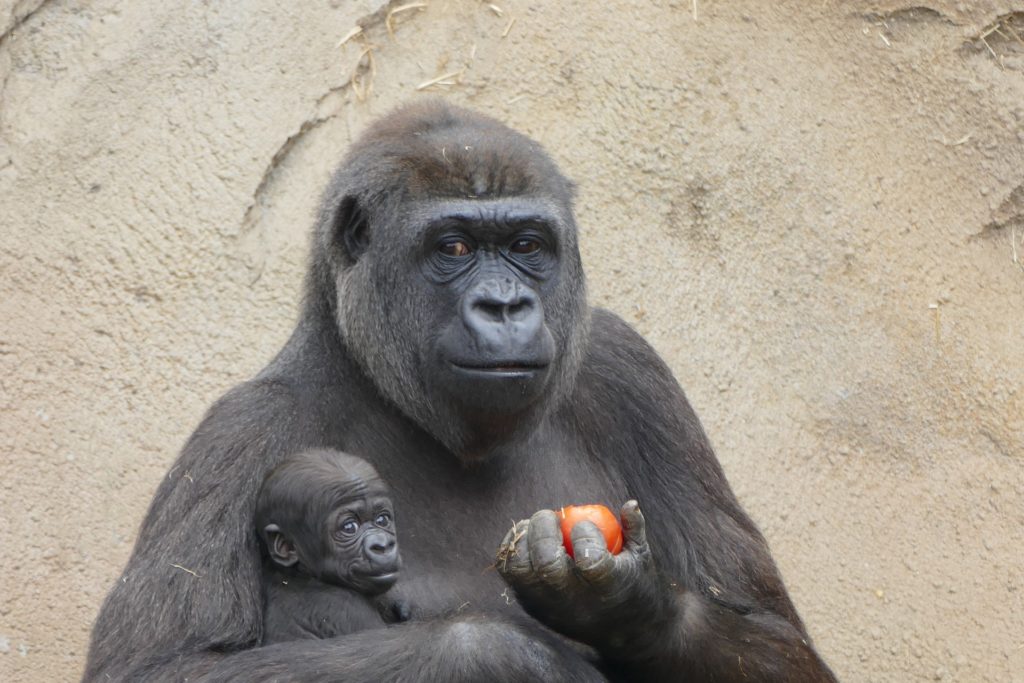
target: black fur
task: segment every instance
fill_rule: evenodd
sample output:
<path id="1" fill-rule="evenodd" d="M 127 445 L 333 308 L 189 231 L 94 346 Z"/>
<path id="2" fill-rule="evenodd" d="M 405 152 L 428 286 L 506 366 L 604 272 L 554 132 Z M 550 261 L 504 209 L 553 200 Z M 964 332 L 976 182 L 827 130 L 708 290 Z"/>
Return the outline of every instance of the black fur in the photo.
<path id="1" fill-rule="evenodd" d="M 266 645 L 308 638 L 321 639 L 332 638 L 367 630 L 383 628 L 387 624 L 381 609 L 369 597 L 351 589 L 327 584 L 303 574 L 281 571 L 268 566 L 264 574 L 264 623 L 262 644 Z"/>
<path id="2" fill-rule="evenodd" d="M 644 340 L 613 314 L 588 308 L 572 210 L 572 187 L 538 145 L 489 118 L 437 102 L 406 107 L 377 123 L 354 145 L 325 195 L 313 243 L 305 306 L 296 331 L 280 354 L 258 377 L 232 390 L 211 408 L 157 492 L 127 567 L 107 598 L 95 626 L 84 680 L 161 680 L 181 678 L 219 680 L 605 680 L 832 681 L 793 608 L 762 536 L 736 501 L 696 417 L 670 371 Z M 287 453 L 318 446 L 362 454 L 380 471 L 404 515 L 399 534 L 405 568 L 395 591 L 416 605 L 411 623 L 335 638 L 257 647 L 262 637 L 259 546 L 250 526 L 259 484 Z M 514 519 L 570 503 L 619 502 L 636 498 L 646 518 L 646 541 L 634 532 L 607 583 L 570 590 L 534 591 L 543 574 L 493 572 L 494 550 Z M 501 355 L 525 357 L 508 381 L 468 382 L 443 360 L 454 352 L 502 366 Z M 537 257 L 515 253 L 508 234 L 531 226 L 515 221 L 534 212 L 546 243 Z M 472 256 L 434 238 L 468 230 Z M 592 647 L 591 655 L 540 624 L 544 623 Z M 495 292 L 523 294 L 498 304 Z M 581 544 L 591 531 L 578 525 Z"/>

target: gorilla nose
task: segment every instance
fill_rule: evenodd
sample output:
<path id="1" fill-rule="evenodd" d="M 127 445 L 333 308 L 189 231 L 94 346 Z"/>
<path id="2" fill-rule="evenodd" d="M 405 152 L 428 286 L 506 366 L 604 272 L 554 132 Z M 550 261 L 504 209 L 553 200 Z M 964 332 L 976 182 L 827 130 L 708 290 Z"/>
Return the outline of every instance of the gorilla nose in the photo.
<path id="1" fill-rule="evenodd" d="M 397 555 L 397 544 L 395 539 L 389 534 L 380 533 L 372 535 L 367 541 L 366 548 L 371 562 L 375 564 L 384 564 L 393 562 Z"/>
<path id="2" fill-rule="evenodd" d="M 497 354 L 513 350 L 533 339 L 543 323 L 543 313 L 538 297 L 530 288 L 513 281 L 488 281 L 480 284 L 467 293 L 463 301 L 463 319 L 467 327 L 482 347 Z"/>
<path id="3" fill-rule="evenodd" d="M 468 296 L 469 314 L 480 323 L 500 323 L 520 321 L 529 317 L 537 306 L 537 298 L 531 291 L 516 283 L 487 282 L 476 287 Z"/>

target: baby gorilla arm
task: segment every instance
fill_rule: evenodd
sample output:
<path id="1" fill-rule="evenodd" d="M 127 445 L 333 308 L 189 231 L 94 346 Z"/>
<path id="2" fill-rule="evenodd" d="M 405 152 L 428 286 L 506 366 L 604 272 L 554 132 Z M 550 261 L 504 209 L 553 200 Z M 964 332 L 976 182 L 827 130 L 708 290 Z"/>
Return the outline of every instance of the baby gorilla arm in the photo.
<path id="1" fill-rule="evenodd" d="M 266 602 L 264 617 L 264 645 L 308 638 L 332 638 L 365 630 L 383 628 L 386 621 L 373 600 L 359 593 L 348 589 L 327 585 L 307 577 L 285 575 L 275 573 L 267 577 Z"/>

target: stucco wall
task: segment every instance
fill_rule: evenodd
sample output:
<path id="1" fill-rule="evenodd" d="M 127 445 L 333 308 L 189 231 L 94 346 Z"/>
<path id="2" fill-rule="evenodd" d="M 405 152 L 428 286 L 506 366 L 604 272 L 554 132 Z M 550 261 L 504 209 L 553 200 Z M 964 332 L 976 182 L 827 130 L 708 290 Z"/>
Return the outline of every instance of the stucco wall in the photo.
<path id="1" fill-rule="evenodd" d="M 592 299 L 630 320 L 667 359 L 701 416 L 739 496 L 763 529 L 819 649 L 845 681 L 1024 680 L 1024 97 L 1024 13 L 1024 2 L 699 1 L 494 3 L 442 0 L 392 16 L 390 36 L 383 2 L 156 2 L 0 0 L 0 547 L 0 681 L 52 681 L 79 676 L 92 619 L 125 560 L 153 490 L 206 407 L 223 391 L 257 371 L 285 340 L 294 321 L 312 209 L 333 165 L 366 123 L 401 102 L 433 93 L 495 115 L 543 142 L 580 186 L 578 210 Z M 361 21 L 364 36 L 335 45 Z M 416 86 L 447 73 L 441 84 L 418 91 Z"/>

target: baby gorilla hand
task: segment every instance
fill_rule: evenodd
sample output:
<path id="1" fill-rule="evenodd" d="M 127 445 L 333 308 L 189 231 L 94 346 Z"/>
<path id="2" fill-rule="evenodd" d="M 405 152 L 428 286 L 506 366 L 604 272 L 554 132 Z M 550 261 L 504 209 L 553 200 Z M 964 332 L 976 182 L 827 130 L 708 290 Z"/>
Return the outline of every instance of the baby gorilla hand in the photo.
<path id="1" fill-rule="evenodd" d="M 645 521 L 636 501 L 629 501 L 621 508 L 625 544 L 619 555 L 612 555 L 601 532 L 591 521 L 581 521 L 573 527 L 571 534 L 575 562 L 566 552 L 558 518 L 554 511 L 543 510 L 520 522 L 507 534 L 498 551 L 497 568 L 527 611 L 536 618 L 560 633 L 593 646 L 607 656 L 618 658 L 656 630 L 658 623 L 669 617 L 666 607 L 671 601 L 661 594 L 668 588 L 659 585 L 645 533 Z"/>

